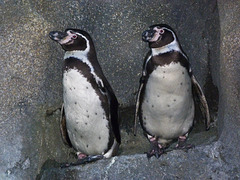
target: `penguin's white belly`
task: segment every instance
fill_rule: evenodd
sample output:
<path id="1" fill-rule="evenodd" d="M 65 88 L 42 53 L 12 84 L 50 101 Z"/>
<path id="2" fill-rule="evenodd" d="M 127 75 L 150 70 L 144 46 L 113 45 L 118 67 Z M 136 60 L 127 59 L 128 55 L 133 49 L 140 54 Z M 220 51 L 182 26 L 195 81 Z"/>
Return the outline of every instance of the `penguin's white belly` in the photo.
<path id="1" fill-rule="evenodd" d="M 151 73 L 147 82 L 145 92 L 144 99 L 142 104 L 143 124 L 147 130 L 151 134 L 159 137 L 162 142 L 170 140 L 186 133 L 192 125 L 194 116 L 194 104 L 192 94 L 191 80 L 186 69 L 179 64 L 181 63 L 173 63 L 163 66 L 159 66 Z"/>
<path id="2" fill-rule="evenodd" d="M 67 131 L 72 144 L 74 148 L 83 153 L 90 155 L 102 154 L 106 150 L 108 146 L 109 136 L 109 132 L 108 121 L 104 110 L 101 105 L 101 102 L 95 91 L 92 86 L 87 80 L 79 71 L 75 69 L 71 69 L 63 73 L 63 94 L 65 113 L 66 117 Z"/>

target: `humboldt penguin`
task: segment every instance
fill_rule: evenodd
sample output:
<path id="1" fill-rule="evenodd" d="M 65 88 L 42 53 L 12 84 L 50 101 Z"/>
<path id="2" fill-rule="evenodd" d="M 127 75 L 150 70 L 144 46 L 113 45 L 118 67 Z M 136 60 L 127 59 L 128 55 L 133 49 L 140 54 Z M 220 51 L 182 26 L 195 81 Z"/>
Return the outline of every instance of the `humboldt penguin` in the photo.
<path id="1" fill-rule="evenodd" d="M 188 149 L 192 147 L 192 145 L 187 144 L 186 141 L 188 134 L 193 126 L 195 109 L 194 101 L 196 96 L 199 100 L 200 106 L 205 119 L 206 129 L 209 129 L 210 119 L 209 111 L 206 99 L 200 86 L 193 74 L 187 57 L 181 47 L 175 32 L 171 27 L 165 24 L 158 24 L 150 26 L 147 30 L 142 33 L 142 39 L 144 42 L 148 42 L 150 50 L 147 54 L 143 66 L 142 75 L 140 79 L 140 84 L 137 96 L 135 118 L 135 128 L 138 118 L 145 134 L 151 145 L 151 150 L 147 154 L 148 159 L 153 156 L 160 157 L 174 140 L 179 140 L 175 148 L 182 149 Z"/>
<path id="2" fill-rule="evenodd" d="M 78 158 L 78 162 L 73 164 L 82 164 L 104 158 L 110 158 L 116 154 L 121 141 L 118 118 L 118 101 L 98 62 L 93 40 L 87 32 L 77 29 L 67 29 L 63 32 L 57 31 L 53 31 L 49 33 L 50 38 L 60 44 L 65 53 L 64 57 L 63 74 L 63 98 L 62 117 L 60 121 L 60 127 L 62 136 L 64 142 L 77 151 Z"/>

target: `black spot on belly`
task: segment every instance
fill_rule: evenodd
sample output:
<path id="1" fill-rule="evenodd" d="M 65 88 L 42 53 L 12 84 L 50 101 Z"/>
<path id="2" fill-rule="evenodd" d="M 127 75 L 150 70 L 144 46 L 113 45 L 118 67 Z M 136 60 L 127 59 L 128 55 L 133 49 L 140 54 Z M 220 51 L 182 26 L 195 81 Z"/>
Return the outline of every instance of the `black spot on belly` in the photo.
<path id="1" fill-rule="evenodd" d="M 77 102 L 74 103 L 77 104 Z"/>
<path id="2" fill-rule="evenodd" d="M 146 125 L 146 122 L 143 122 L 144 125 Z"/>
<path id="3" fill-rule="evenodd" d="M 163 76 L 163 80 L 165 77 L 166 76 Z"/>
<path id="4" fill-rule="evenodd" d="M 77 132 L 77 129 L 75 127 L 74 130 L 75 131 Z"/>
<path id="5" fill-rule="evenodd" d="M 88 149 L 88 144 L 86 146 Z"/>
<path id="6" fill-rule="evenodd" d="M 72 90 L 72 88 L 69 89 Z"/>
<path id="7" fill-rule="evenodd" d="M 87 115 L 87 118 L 89 118 L 89 115 Z"/>
<path id="8" fill-rule="evenodd" d="M 162 72 L 165 73 L 165 71 Z"/>
<path id="9" fill-rule="evenodd" d="M 84 124 L 87 125 L 87 123 Z"/>
<path id="10" fill-rule="evenodd" d="M 97 115 L 96 111 L 95 114 L 96 115 Z"/>
<path id="11" fill-rule="evenodd" d="M 155 105 L 152 105 L 152 109 L 154 106 Z"/>
<path id="12" fill-rule="evenodd" d="M 182 81 L 180 84 L 181 85 L 183 85 Z"/>
<path id="13" fill-rule="evenodd" d="M 169 103 L 167 106 L 170 107 Z"/>
<path id="14" fill-rule="evenodd" d="M 75 90 L 75 87 L 74 88 Z"/>
<path id="15" fill-rule="evenodd" d="M 157 97 L 160 97 L 158 94 Z"/>
<path id="16" fill-rule="evenodd" d="M 85 88 L 88 89 L 88 87 Z"/>
<path id="17" fill-rule="evenodd" d="M 144 120 L 146 120 L 146 117 L 144 117 Z"/>
<path id="18" fill-rule="evenodd" d="M 181 73 L 184 74 L 184 72 Z"/>
<path id="19" fill-rule="evenodd" d="M 176 102 L 176 99 L 172 100 L 175 102 Z"/>
<path id="20" fill-rule="evenodd" d="M 100 135 L 99 137 L 99 141 L 101 139 Z"/>
<path id="21" fill-rule="evenodd" d="M 80 137 L 81 138 L 83 138 L 82 134 Z"/>

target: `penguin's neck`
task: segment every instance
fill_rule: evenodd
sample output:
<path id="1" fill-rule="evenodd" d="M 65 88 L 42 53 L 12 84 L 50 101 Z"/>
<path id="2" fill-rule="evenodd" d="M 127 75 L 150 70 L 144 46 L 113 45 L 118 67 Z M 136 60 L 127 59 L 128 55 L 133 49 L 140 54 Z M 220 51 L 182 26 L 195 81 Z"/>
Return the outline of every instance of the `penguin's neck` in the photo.
<path id="1" fill-rule="evenodd" d="M 87 57 L 87 55 L 89 51 L 83 50 L 85 51 L 78 50 L 75 50 L 71 51 L 66 51 L 64 57 L 64 59 L 69 59 L 67 58 L 73 57 L 81 60 L 82 59 L 88 58 Z"/>
<path id="2" fill-rule="evenodd" d="M 186 55 L 183 52 L 180 47 L 178 42 L 175 40 L 169 44 L 166 45 L 158 48 L 151 48 L 152 52 L 152 56 L 156 56 L 167 53 L 172 51 L 176 51 L 180 53 L 187 59 L 188 59 Z"/>
<path id="3" fill-rule="evenodd" d="M 155 56 L 161 54 L 167 53 L 172 51 L 176 51 L 181 52 L 181 50 L 177 41 L 175 40 L 171 42 L 171 43 L 161 47 L 155 48 L 150 49 L 152 50 L 152 56 Z"/>
<path id="4" fill-rule="evenodd" d="M 64 60 L 66 60 L 70 58 L 73 58 L 83 62 L 84 63 L 90 68 L 90 73 L 92 74 L 98 84 L 99 82 L 103 87 L 103 83 L 96 71 L 96 69 L 94 69 L 94 65 L 96 65 L 97 64 L 100 69 L 100 65 L 99 67 L 98 62 L 93 62 L 96 64 L 93 64 L 93 63 L 89 57 L 89 52 L 86 52 L 78 50 L 73 50 L 75 51 L 66 51 L 64 56 Z"/>
<path id="5" fill-rule="evenodd" d="M 66 51 L 64 56 L 64 60 L 71 58 L 74 58 L 78 60 L 83 62 L 83 63 L 87 64 L 90 69 L 92 74 L 96 74 L 92 72 L 94 72 L 94 69 L 91 61 L 89 61 L 88 57 L 88 53 L 85 49 L 85 51 L 77 50 L 73 50 L 75 51 Z"/>

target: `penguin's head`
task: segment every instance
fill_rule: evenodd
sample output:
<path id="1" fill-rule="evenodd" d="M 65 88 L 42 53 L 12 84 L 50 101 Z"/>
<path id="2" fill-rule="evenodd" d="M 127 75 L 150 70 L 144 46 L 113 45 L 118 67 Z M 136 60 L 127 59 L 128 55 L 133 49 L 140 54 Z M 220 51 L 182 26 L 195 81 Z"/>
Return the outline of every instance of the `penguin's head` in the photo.
<path id="1" fill-rule="evenodd" d="M 150 26 L 148 30 L 145 30 L 142 34 L 142 40 L 146 42 L 149 42 L 149 47 L 152 48 L 159 48 L 167 45 L 173 42 L 174 41 L 178 42 L 177 39 L 176 35 L 172 28 L 169 26 L 165 24 L 158 24 Z"/>
<path id="2" fill-rule="evenodd" d="M 52 31 L 49 33 L 49 37 L 53 40 L 59 43 L 65 51 L 70 51 L 77 50 L 84 51 L 89 48 L 90 44 L 92 44 L 92 40 L 89 34 L 86 32 L 82 30 L 76 29 L 71 29 L 69 28 L 64 31 L 65 32 L 56 31 Z"/>

